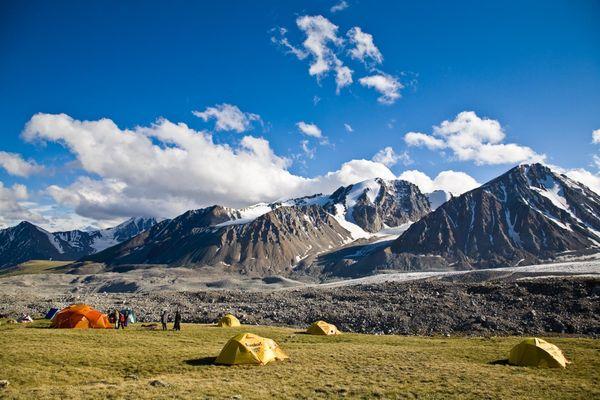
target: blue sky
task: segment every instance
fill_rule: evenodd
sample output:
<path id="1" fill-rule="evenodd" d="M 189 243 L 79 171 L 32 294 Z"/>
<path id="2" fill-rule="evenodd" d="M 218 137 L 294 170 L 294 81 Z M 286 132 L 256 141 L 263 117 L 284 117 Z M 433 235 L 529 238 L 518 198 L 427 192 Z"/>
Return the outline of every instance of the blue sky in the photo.
<path id="1" fill-rule="evenodd" d="M 341 2 L 320 0 L 309 2 L 148 2 L 3 2 L 0 8 L 0 150 L 34 167 L 19 172 L 0 166 L 0 209 L 5 215 L 0 225 L 9 225 L 21 219 L 32 219 L 46 227 L 58 229 L 94 223 L 107 225 L 134 213 L 174 214 L 182 210 L 218 202 L 233 206 L 347 184 L 351 179 L 383 174 L 377 165 L 351 164 L 344 173 L 342 165 L 352 160 L 370 160 L 388 146 L 386 168 L 394 175 L 420 179 L 413 171 L 419 171 L 434 179 L 441 171 L 462 171 L 481 184 L 520 162 L 540 157 L 594 186 L 599 180 L 592 132 L 600 128 L 600 6 L 599 2 L 527 1 L 497 3 L 470 1 L 369 2 L 346 0 L 346 8 L 332 13 L 331 7 Z M 183 165 L 195 170 L 171 188 L 172 176 L 181 176 L 181 165 L 174 170 L 166 154 L 136 160 L 153 166 L 144 181 L 127 155 L 140 157 L 116 142 L 103 146 L 106 131 L 98 127 L 89 145 L 108 154 L 93 154 L 79 142 L 84 135 L 79 130 L 65 137 L 66 123 L 39 119 L 27 139 L 20 133 L 37 112 L 44 116 L 63 113 L 72 118 L 68 129 L 84 129 L 76 121 L 112 120 L 120 130 L 148 127 L 162 117 L 173 123 L 185 123 L 191 130 L 212 135 L 209 150 L 204 147 L 189 148 L 136 130 L 160 149 L 177 148 L 196 158 Z M 223 162 L 213 173 L 227 176 L 222 186 L 205 165 L 194 163 L 215 146 L 227 144 L 235 155 L 244 137 L 263 138 L 261 148 L 250 151 L 260 167 L 242 167 L 246 155 Z M 324 43 L 328 55 L 326 71 L 319 77 L 308 73 L 316 58 L 303 43 L 309 35 L 297 23 L 305 15 L 319 29 L 334 26 L 337 40 Z M 191 113 L 224 104 L 237 107 L 247 119 L 252 112 L 261 118 L 250 122 L 243 129 L 215 130 L 215 118 L 204 120 Z M 404 87 L 395 91 L 401 98 L 380 102 L 381 93 L 359 79 L 379 75 Z M 347 32 L 356 27 L 371 36 L 381 62 L 367 55 L 351 57 L 358 45 Z M 352 70 L 352 83 L 336 89 L 336 63 Z M 406 133 L 417 132 L 438 141 L 428 147 L 423 140 L 408 143 Z M 322 133 L 320 138 L 301 133 L 298 122 L 316 125 Z M 283 38 L 305 58 L 300 59 L 282 43 Z M 487 137 L 480 143 L 464 145 L 474 137 Z M 448 129 L 432 129 L 448 120 Z"/>

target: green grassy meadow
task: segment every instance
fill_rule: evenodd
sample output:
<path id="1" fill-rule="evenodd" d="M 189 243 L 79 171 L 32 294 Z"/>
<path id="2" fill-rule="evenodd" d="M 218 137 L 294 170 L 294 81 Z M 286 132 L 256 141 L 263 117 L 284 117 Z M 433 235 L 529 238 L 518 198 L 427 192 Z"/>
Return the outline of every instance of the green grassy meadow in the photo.
<path id="1" fill-rule="evenodd" d="M 482 399 L 585 399 L 600 398 L 600 340 L 580 338 L 555 338 L 547 339 L 561 347 L 572 363 L 565 369 L 543 369 L 516 367 L 490 363 L 506 358 L 511 347 L 519 342 L 520 338 L 411 337 L 346 334 L 334 337 L 308 336 L 288 328 L 245 326 L 238 328 L 220 328 L 204 325 L 184 324 L 181 332 L 146 331 L 137 324 L 124 331 L 106 330 L 60 330 L 48 328 L 49 321 L 37 321 L 29 325 L 1 324 L 0 329 L 0 379 L 10 380 L 10 386 L 0 390 L 0 398 L 39 399 L 104 399 L 231 398 L 254 399 L 265 398 L 308 399 L 319 398 Z M 251 332 L 274 339 L 289 356 L 290 360 L 272 363 L 265 366 L 218 366 L 211 363 L 229 338 L 240 332 Z M 156 387 L 150 384 L 155 379 L 168 385 Z"/>
<path id="2" fill-rule="evenodd" d="M 73 261 L 62 261 L 40 260 L 30 260 L 12 267 L 0 270 L 0 276 L 9 276 L 29 274 L 52 273 L 57 273 L 64 272 L 63 266 L 70 264 Z"/>

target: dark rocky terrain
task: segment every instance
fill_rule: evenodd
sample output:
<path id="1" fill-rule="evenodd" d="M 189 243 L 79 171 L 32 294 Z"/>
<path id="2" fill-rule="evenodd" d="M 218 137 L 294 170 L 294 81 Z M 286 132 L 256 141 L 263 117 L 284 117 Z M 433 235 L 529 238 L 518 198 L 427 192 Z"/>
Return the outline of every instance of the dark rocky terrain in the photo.
<path id="1" fill-rule="evenodd" d="M 460 278 L 456 283 L 452 277 L 406 282 L 395 282 L 327 288 L 321 287 L 254 292 L 234 290 L 213 290 L 197 292 L 177 292 L 90 294 L 66 294 L 49 297 L 0 294 L 0 315 L 15 316 L 23 311 L 42 316 L 51 306 L 60 306 L 83 301 L 105 311 L 125 304 L 134 308 L 141 321 L 158 321 L 161 309 L 182 310 L 184 322 L 214 323 L 223 313 L 232 312 L 246 324 L 266 324 L 304 327 L 315 320 L 323 319 L 333 323 L 346 332 L 421 335 L 444 334 L 475 335 L 572 334 L 600 337 L 600 279 L 583 277 L 516 280 L 469 274 L 470 279 Z"/>

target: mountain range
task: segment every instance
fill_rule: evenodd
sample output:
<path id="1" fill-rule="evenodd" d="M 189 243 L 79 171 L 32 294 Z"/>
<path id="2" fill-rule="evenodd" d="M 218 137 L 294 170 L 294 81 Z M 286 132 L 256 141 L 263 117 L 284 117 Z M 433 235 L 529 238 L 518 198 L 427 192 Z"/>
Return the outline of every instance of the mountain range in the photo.
<path id="1" fill-rule="evenodd" d="M 561 253 L 579 251 L 600 246 L 600 196 L 584 185 L 555 172 L 541 164 L 519 166 L 480 187 L 448 201 L 413 225 L 391 245 L 392 254 L 431 254 L 441 256 L 449 266 L 455 265 L 458 269 L 509 266 L 532 263 L 545 259 L 549 259 Z"/>
<path id="2" fill-rule="evenodd" d="M 27 222 L 0 231 L 0 266 L 12 265 L 30 259 L 78 260 L 102 263 L 109 266 L 154 264 L 214 269 L 254 276 L 308 274 L 347 276 L 366 275 L 382 269 L 407 270 L 433 270 L 470 269 L 531 264 L 571 252 L 586 251 L 600 247 L 600 196 L 585 186 L 541 164 L 519 165 L 476 189 L 455 197 L 443 191 L 424 194 L 414 184 L 400 180 L 372 179 L 342 187 L 327 196 L 322 194 L 235 209 L 217 205 L 187 212 L 172 219 L 133 218 L 114 228 L 90 232 L 77 231 L 50 233 Z"/>
<path id="3" fill-rule="evenodd" d="M 306 259 L 314 255 L 327 252 L 361 239 L 365 240 L 374 234 L 390 227 L 407 226 L 431 211 L 428 198 L 414 185 L 405 181 L 376 178 L 340 188 L 330 195 L 317 195 L 267 204 L 260 204 L 242 209 L 233 209 L 217 206 L 187 212 L 171 220 L 165 220 L 144 233 L 121 244 L 85 258 L 84 260 L 116 265 L 129 264 L 162 264 L 200 267 L 209 266 L 232 272 L 255 275 L 278 274 L 290 274 Z"/>
<path id="4" fill-rule="evenodd" d="M 76 260 L 87 255 L 95 253 L 133 237 L 157 223 L 155 218 L 148 218 L 138 217 L 131 218 L 117 226 L 108 229 L 87 231 L 77 230 L 51 233 L 37 226 L 25 221 L 15 226 L 0 230 L 0 267 L 11 266 L 33 259 Z"/>

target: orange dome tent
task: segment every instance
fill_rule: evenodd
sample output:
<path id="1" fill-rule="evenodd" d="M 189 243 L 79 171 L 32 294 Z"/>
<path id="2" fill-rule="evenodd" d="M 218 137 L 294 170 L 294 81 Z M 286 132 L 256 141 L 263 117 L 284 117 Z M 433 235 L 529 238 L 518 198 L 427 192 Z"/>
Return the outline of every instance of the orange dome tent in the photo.
<path id="1" fill-rule="evenodd" d="M 115 327 L 109 321 L 107 315 L 100 312 L 85 304 L 74 304 L 63 309 L 56 313 L 51 326 L 54 328 L 73 328 L 80 329 L 95 328 L 100 329 L 111 328 Z"/>

